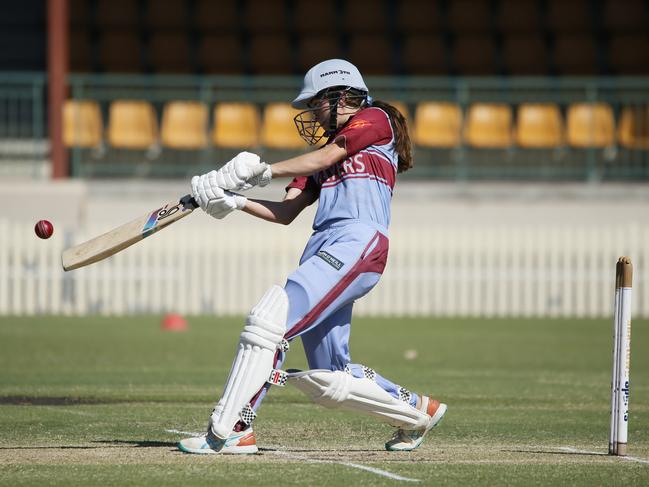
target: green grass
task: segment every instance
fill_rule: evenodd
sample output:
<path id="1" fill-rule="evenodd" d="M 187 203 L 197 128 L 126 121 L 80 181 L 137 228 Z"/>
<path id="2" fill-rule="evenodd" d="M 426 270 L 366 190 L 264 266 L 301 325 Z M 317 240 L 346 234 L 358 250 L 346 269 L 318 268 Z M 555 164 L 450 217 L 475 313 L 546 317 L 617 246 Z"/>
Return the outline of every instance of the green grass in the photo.
<path id="1" fill-rule="evenodd" d="M 409 389 L 432 394 L 449 404 L 448 415 L 417 452 L 388 454 L 382 448 L 392 429 L 365 417 L 313 406 L 292 386 L 270 391 L 255 425 L 259 446 L 267 448 L 257 456 L 203 457 L 180 454 L 174 444 L 183 436 L 166 430 L 202 431 L 230 367 L 242 319 L 189 318 L 189 332 L 173 333 L 160 331 L 159 317 L 104 318 L 0 318 L 0 485 L 175 485 L 192 483 L 278 485 L 394 485 L 400 482 L 344 464 L 351 463 L 379 469 L 433 485 L 649 485 L 649 463 L 568 451 L 561 447 L 605 453 L 608 434 L 612 328 L 610 320 L 454 319 L 355 319 L 351 345 L 353 360 L 368 365 Z M 649 321 L 636 320 L 633 324 L 631 382 L 630 455 L 649 462 L 649 355 Z M 306 368 L 301 346 L 294 341 L 285 367 Z M 403 357 L 409 348 L 419 352 L 413 361 Z"/>

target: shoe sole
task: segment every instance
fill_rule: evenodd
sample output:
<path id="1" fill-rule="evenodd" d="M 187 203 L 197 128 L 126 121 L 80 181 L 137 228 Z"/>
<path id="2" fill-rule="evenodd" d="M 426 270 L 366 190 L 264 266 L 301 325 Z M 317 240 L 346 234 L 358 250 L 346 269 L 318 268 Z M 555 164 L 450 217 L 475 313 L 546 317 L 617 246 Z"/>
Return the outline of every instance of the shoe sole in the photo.
<path id="1" fill-rule="evenodd" d="M 386 443 L 385 447 L 387 451 L 410 451 L 414 450 L 420 446 L 423 440 L 428 432 L 439 424 L 440 424 L 448 408 L 446 404 L 440 402 L 440 405 L 435 413 L 431 418 L 430 422 L 420 440 L 415 446 L 411 447 L 402 448 L 394 447 Z"/>
<path id="2" fill-rule="evenodd" d="M 185 453 L 193 454 L 206 455 L 225 455 L 248 454 L 254 454 L 258 452 L 256 445 L 251 445 L 239 447 L 225 447 L 220 451 L 216 451 L 210 448 L 196 449 L 188 448 L 184 446 L 179 442 L 177 446 L 179 450 Z"/>

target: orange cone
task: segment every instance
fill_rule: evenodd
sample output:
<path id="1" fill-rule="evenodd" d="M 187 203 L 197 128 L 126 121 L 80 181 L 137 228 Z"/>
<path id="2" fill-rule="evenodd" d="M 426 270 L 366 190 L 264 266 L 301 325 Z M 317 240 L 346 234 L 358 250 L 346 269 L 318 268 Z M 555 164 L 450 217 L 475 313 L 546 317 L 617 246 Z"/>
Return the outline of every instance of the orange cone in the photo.
<path id="1" fill-rule="evenodd" d="M 164 316 L 162 320 L 161 325 L 162 330 L 167 331 L 173 331 L 177 332 L 182 331 L 186 331 L 188 327 L 187 321 L 180 315 L 173 313 L 169 313 Z"/>

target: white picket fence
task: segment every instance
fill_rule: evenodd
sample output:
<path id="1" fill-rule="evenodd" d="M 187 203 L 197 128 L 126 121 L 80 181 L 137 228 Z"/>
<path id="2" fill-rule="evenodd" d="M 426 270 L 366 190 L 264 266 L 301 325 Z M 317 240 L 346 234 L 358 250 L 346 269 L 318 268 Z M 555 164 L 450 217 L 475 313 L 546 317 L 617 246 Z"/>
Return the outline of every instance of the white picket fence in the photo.
<path id="1" fill-rule="evenodd" d="M 633 303 L 634 317 L 649 317 L 649 286 L 645 286 L 649 256 L 649 225 L 628 223 L 591 226 L 568 225 L 464 226 L 392 226 L 388 267 L 377 288 L 356 304 L 356 315 L 387 316 L 464 316 L 597 317 L 612 316 L 615 264 L 619 255 L 630 255 L 635 269 Z M 282 284 L 297 262 L 307 235 L 279 225 L 262 224 L 242 226 L 225 234 L 220 226 L 186 226 L 164 231 L 105 261 L 67 273 L 61 271 L 60 254 L 65 245 L 79 242 L 108 229 L 99 227 L 68 235 L 61 229 L 51 240 L 41 241 L 34 236 L 32 226 L 0 220 L 0 315 L 62 314 L 71 315 L 99 314 L 110 315 L 174 312 L 189 314 L 233 315 L 246 313 L 271 283 Z"/>

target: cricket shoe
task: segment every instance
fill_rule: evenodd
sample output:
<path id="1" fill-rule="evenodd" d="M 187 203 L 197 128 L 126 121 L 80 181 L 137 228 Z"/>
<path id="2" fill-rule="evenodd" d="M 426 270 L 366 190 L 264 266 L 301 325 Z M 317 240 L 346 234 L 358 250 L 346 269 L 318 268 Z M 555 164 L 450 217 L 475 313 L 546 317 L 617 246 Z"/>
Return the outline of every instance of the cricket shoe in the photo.
<path id="1" fill-rule="evenodd" d="M 410 451 L 415 449 L 420 446 L 426 434 L 434 427 L 440 423 L 447 410 L 447 405 L 426 396 L 420 396 L 420 404 L 417 408 L 421 411 L 425 411 L 430 417 L 428 424 L 424 429 L 416 430 L 410 430 L 398 429 L 393 436 L 385 445 L 386 450 L 391 451 Z"/>
<path id="2" fill-rule="evenodd" d="M 202 436 L 184 439 L 178 443 L 178 447 L 182 452 L 197 454 L 253 454 L 258 452 L 255 436 L 251 426 L 240 432 L 233 432 L 225 441 L 216 437 L 209 431 Z"/>

